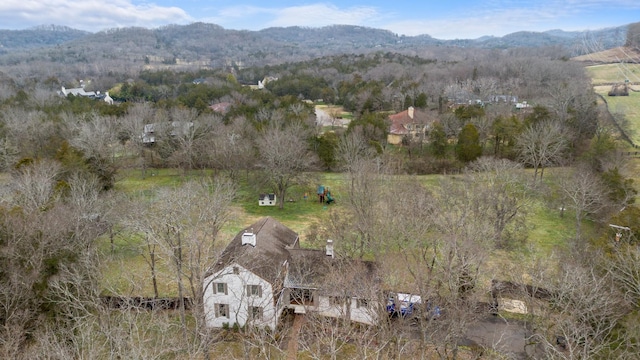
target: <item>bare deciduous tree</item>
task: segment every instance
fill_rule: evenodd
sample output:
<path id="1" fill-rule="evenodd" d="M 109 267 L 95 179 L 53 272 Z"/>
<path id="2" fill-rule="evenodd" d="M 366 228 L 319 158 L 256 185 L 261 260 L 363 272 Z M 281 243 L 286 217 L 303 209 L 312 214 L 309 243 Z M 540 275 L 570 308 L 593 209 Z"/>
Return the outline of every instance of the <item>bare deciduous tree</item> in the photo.
<path id="1" fill-rule="evenodd" d="M 279 208 L 283 209 L 287 191 L 293 186 L 308 183 L 310 179 L 308 172 L 314 168 L 316 163 L 315 155 L 310 152 L 306 139 L 305 131 L 298 125 L 293 124 L 282 128 L 278 123 L 274 122 L 258 137 L 257 144 L 259 161 L 257 165 L 263 171 L 266 178 L 275 191 L 279 198 Z"/>
<path id="2" fill-rule="evenodd" d="M 626 311 L 627 306 L 623 300 L 622 295 L 614 288 L 609 276 L 599 274 L 592 268 L 569 263 L 564 263 L 558 278 L 547 283 L 552 295 L 546 311 L 541 317 L 541 321 L 538 332 L 534 337 L 542 346 L 547 357 L 563 359 L 619 358 L 629 358 L 630 354 L 622 348 L 627 345 L 622 332 L 615 332 Z"/>
<path id="3" fill-rule="evenodd" d="M 202 182 L 190 181 L 175 189 L 162 189 L 149 207 L 148 217 L 139 220 L 146 236 L 150 236 L 163 250 L 172 265 L 178 289 L 183 337 L 187 341 L 189 328 L 187 325 L 184 298 L 187 291 L 192 297 L 197 343 L 194 352 L 206 351 L 208 345 L 203 300 L 203 284 L 205 273 L 217 260 L 221 250 L 216 247 L 219 231 L 228 219 L 230 203 L 235 195 L 235 186 L 229 181 L 221 179 L 210 182 Z"/>
<path id="4" fill-rule="evenodd" d="M 535 123 L 524 130 L 517 139 L 517 147 L 521 161 L 526 165 L 534 167 L 534 181 L 536 181 L 540 172 L 540 179 L 544 173 L 544 168 L 560 162 L 567 147 L 567 143 L 562 126 L 559 122 L 551 121 L 543 121 L 545 122 Z"/>
<path id="5" fill-rule="evenodd" d="M 561 196 L 566 201 L 568 206 L 573 209 L 576 222 L 576 240 L 580 240 L 582 236 L 582 223 L 584 219 L 591 215 L 595 215 L 606 206 L 607 202 L 606 190 L 599 177 L 592 173 L 590 169 L 582 167 L 582 168 L 573 169 L 569 174 L 560 177 Z"/>
<path id="6" fill-rule="evenodd" d="M 520 165 L 505 159 L 481 158 L 469 165 L 469 170 L 468 174 L 473 196 L 476 200 L 477 208 L 477 216 L 482 216 L 492 223 L 494 228 L 494 234 L 493 238 L 497 247 L 508 248 L 514 242 L 521 242 L 525 237 L 526 230 L 524 222 L 528 196 L 527 187 L 524 181 L 524 174 Z"/>
<path id="7" fill-rule="evenodd" d="M 58 169 L 57 164 L 43 161 L 21 167 L 15 174 L 15 196 L 5 199 L 7 207 L 2 210 L 0 225 L 3 235 L 0 245 L 0 263 L 3 270 L 0 274 L 0 340 L 0 354 L 10 358 L 29 358 L 36 346 L 32 340 L 46 333 L 47 329 L 56 329 L 54 340 L 59 347 L 66 348 L 66 343 L 74 341 L 76 331 L 85 319 L 91 317 L 97 303 L 99 270 L 94 240 L 101 232 L 99 223 L 90 215 L 98 202 L 97 195 L 98 189 L 90 186 L 96 183 L 77 177 L 70 177 L 68 184 L 75 194 L 66 196 L 56 188 Z"/>
<path id="8" fill-rule="evenodd" d="M 255 160 L 251 127 L 243 118 L 239 118 L 229 125 L 225 125 L 221 123 L 214 126 L 214 130 L 211 135 L 210 145 L 206 149 L 207 154 L 213 168 L 222 170 L 227 172 L 232 179 L 236 179 L 240 171 L 252 168 Z"/>

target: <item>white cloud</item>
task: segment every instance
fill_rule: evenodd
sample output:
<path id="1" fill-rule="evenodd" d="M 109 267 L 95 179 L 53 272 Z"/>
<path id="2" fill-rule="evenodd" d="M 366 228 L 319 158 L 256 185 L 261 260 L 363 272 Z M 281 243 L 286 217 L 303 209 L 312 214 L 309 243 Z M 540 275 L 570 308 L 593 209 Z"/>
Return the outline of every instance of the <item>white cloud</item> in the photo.
<path id="1" fill-rule="evenodd" d="M 371 21 L 373 21 L 379 16 L 376 8 L 361 6 L 342 9 L 332 5 L 322 4 L 313 4 L 315 5 L 298 6 L 285 8 L 280 10 L 275 13 L 276 17 L 267 23 L 270 26 L 281 26 L 283 27 L 296 25 L 301 26 L 325 26 L 334 24 L 355 25 L 364 25 Z"/>
<path id="2" fill-rule="evenodd" d="M 381 17 L 375 7 L 362 6 L 343 8 L 328 4 L 312 4 L 310 5 L 276 8 L 249 6 L 237 6 L 220 9 L 216 11 L 216 15 L 206 20 L 229 28 L 258 30 L 269 27 L 283 27 L 296 26 L 319 27 L 337 24 L 341 24 L 371 26 L 370 23 Z"/>
<path id="3" fill-rule="evenodd" d="M 573 7 L 568 6 L 566 2 L 554 0 L 524 7 L 512 5 L 509 1 L 502 3 L 502 7 L 495 3 L 492 8 L 475 8 L 458 14 L 454 17 L 436 19 L 432 20 L 418 19 L 394 22 L 389 23 L 379 26 L 393 32 L 410 36 L 426 34 L 439 39 L 472 39 L 487 35 L 501 36 L 518 31 L 544 31 L 559 28 L 566 30 L 586 30 L 586 26 L 578 20 L 586 11 L 582 6 Z M 604 2 L 585 0 L 594 6 L 596 2 Z"/>
<path id="4" fill-rule="evenodd" d="M 193 20 L 183 9 L 175 7 L 164 7 L 149 3 L 142 5 L 136 5 L 127 0 L 115 0 L 108 2 L 97 0 L 70 1 L 66 0 L 4 0 L 0 5 L 0 22 L 3 28 L 23 28 L 43 24 L 65 25 L 73 28 L 91 31 L 96 31 L 108 28 L 127 26 L 133 26 L 154 27 L 170 23 L 187 23 Z"/>

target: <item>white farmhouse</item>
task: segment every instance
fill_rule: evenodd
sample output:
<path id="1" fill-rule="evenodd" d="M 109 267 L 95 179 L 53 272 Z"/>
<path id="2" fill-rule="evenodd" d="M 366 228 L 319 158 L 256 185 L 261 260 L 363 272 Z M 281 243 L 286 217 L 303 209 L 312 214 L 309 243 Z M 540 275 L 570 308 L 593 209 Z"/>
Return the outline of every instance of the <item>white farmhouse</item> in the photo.
<path id="1" fill-rule="evenodd" d="M 212 327 L 221 327 L 226 323 L 230 325 L 236 324 L 243 326 L 249 322 L 255 325 L 262 325 L 274 328 L 282 309 L 279 302 L 282 291 L 282 284 L 286 270 L 289 256 L 287 248 L 299 247 L 299 239 L 296 233 L 270 217 L 266 217 L 240 232 L 231 242 L 224 251 L 219 262 L 204 282 L 204 302 L 207 326 Z"/>
<path id="2" fill-rule="evenodd" d="M 214 266 L 204 281 L 204 303 L 207 327 L 221 327 L 232 324 L 275 327 L 283 311 L 287 310 L 297 313 L 315 312 L 325 316 L 340 317 L 367 324 L 375 324 L 381 309 L 377 300 L 378 293 L 375 263 L 348 259 L 340 259 L 335 256 L 332 241 L 328 242 L 324 250 L 301 249 L 298 234 L 272 218 L 266 217 L 239 232 L 224 251 L 218 264 Z"/>

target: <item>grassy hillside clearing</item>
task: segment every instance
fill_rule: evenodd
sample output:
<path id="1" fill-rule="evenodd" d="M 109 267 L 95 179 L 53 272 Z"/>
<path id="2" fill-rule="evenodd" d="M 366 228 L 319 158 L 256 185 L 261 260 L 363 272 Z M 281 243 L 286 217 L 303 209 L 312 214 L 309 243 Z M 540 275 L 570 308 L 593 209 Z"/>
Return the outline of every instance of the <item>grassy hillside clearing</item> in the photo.
<path id="1" fill-rule="evenodd" d="M 640 144 L 640 64 L 621 64 L 617 62 L 620 60 L 620 54 L 609 51 L 609 54 L 616 55 L 608 61 L 617 61 L 616 63 L 603 64 L 585 67 L 587 74 L 591 77 L 595 92 L 601 95 L 607 102 L 609 112 L 615 116 L 623 117 L 627 123 L 625 127 L 628 135 L 635 144 Z M 623 173 L 628 177 L 634 180 L 636 189 L 640 191 L 640 159 L 636 158 L 630 158 L 627 168 L 623 169 Z M 611 89 L 611 84 L 618 83 L 622 83 L 629 78 L 631 91 L 628 96 L 608 96 L 608 93 Z M 629 147 L 626 143 L 622 145 L 626 151 L 634 151 L 639 150 Z M 590 57 L 600 57 L 596 54 Z M 577 58 L 573 60 L 581 60 Z"/>
<path id="2" fill-rule="evenodd" d="M 594 89 L 597 93 L 603 96 L 607 102 L 609 111 L 615 118 L 622 117 L 627 121 L 626 130 L 632 141 L 636 144 L 640 144 L 640 116 L 640 92 L 631 91 L 628 96 L 608 96 L 611 86 L 595 86 Z"/>
<path id="3" fill-rule="evenodd" d="M 595 65 L 586 67 L 587 74 L 591 77 L 593 85 L 597 85 L 619 83 L 624 83 L 627 79 L 632 83 L 640 83 L 640 64 L 621 64 L 611 64 Z"/>
<path id="4" fill-rule="evenodd" d="M 598 52 L 575 57 L 571 60 L 582 62 L 589 64 L 608 64 L 622 61 L 636 63 L 638 58 L 640 58 L 640 52 L 633 47 L 622 46 Z"/>

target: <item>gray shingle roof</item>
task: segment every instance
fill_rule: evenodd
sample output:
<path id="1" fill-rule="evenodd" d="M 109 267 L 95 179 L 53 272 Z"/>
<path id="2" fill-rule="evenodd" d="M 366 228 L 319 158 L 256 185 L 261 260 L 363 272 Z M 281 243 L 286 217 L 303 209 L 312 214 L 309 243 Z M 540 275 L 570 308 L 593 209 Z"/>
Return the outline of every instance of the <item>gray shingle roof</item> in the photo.
<path id="1" fill-rule="evenodd" d="M 267 280 L 273 283 L 279 278 L 284 275 L 284 263 L 289 259 L 290 255 L 287 249 L 299 247 L 298 234 L 271 217 L 266 217 L 247 227 L 238 233 L 223 252 L 218 268 L 222 268 L 234 262 L 242 266 Z M 242 245 L 242 235 L 246 232 L 250 232 L 255 234 L 256 238 L 256 246 L 248 245 Z"/>

